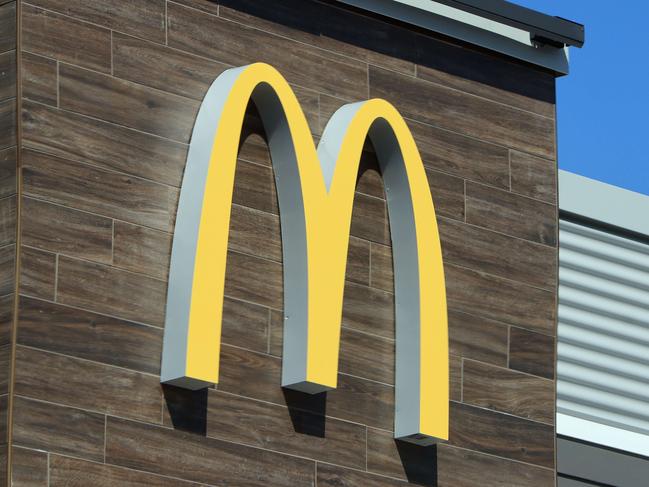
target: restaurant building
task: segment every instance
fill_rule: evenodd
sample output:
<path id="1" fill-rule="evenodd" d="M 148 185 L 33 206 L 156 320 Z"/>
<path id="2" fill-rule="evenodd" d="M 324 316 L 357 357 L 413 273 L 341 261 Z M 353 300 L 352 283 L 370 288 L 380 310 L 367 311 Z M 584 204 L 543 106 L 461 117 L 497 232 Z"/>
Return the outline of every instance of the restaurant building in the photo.
<path id="1" fill-rule="evenodd" d="M 4 486 L 396 486 L 410 484 L 446 487 L 555 486 L 557 478 L 555 415 L 559 217 L 557 198 L 555 78 L 568 74 L 568 48 L 583 45 L 583 26 L 497 0 L 357 0 L 335 1 L 291 0 L 112 0 L 101 2 L 78 0 L 0 1 L 0 476 Z M 186 267 L 174 256 L 194 233 L 173 232 L 190 220 L 179 209 L 205 182 L 193 187 L 186 169 L 198 150 L 201 103 L 213 82 L 231 79 L 237 68 L 259 62 L 272 66 L 291 86 L 281 93 L 294 93 L 315 141 L 332 139 L 337 121 L 361 102 L 379 97 L 397 109 L 391 132 L 372 132 L 361 157 L 351 216 L 335 387 L 314 389 L 310 374 L 299 386 L 284 387 L 282 364 L 297 335 L 283 332 L 294 317 L 286 308 L 295 292 L 292 249 L 307 238 L 290 236 L 284 219 L 296 209 L 281 200 L 289 194 L 277 155 L 286 147 L 309 146 L 305 140 L 278 139 L 262 94 L 245 111 L 233 182 L 223 290 L 213 295 L 214 307 L 222 308 L 218 384 L 200 388 L 189 373 L 161 384 L 161 366 L 172 342 L 169 299 L 190 295 L 195 287 L 171 285 Z M 425 233 L 441 244 L 442 286 L 432 294 L 448 308 L 433 335 L 444 339 L 417 342 L 417 361 L 442 360 L 430 400 L 443 406 L 432 412 L 437 434 L 395 433 L 395 417 L 418 396 L 400 396 L 399 364 L 412 365 L 408 357 L 398 357 L 401 345 L 412 345 L 404 334 L 412 275 L 408 257 L 434 258 L 434 250 L 424 245 L 403 253 L 414 235 L 403 222 L 430 203 L 412 196 L 400 207 L 403 188 L 392 171 L 394 154 L 407 167 L 409 188 L 430 190 L 435 217 L 417 224 L 417 239 Z M 381 134 L 403 134 L 387 157 Z M 396 154 L 414 140 L 422 161 Z M 423 293 L 434 276 L 419 272 L 416 290 Z M 594 479 L 566 471 L 566 478 Z M 431 386 L 420 381 L 413 393 Z"/>

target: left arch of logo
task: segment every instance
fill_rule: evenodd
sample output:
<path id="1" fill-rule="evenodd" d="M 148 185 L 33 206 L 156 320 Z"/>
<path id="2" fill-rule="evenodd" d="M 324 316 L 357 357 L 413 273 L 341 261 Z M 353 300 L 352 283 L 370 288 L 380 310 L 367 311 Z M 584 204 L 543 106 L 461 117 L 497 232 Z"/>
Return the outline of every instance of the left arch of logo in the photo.
<path id="1" fill-rule="evenodd" d="M 368 136 L 375 148 L 386 190 L 394 259 L 396 332 L 395 437 L 423 444 L 448 437 L 448 410 L 449 390 L 447 319 L 443 265 L 433 202 L 420 155 L 405 121 L 390 103 L 377 99 L 345 105 L 334 114 L 325 129 L 317 149 L 296 96 L 279 72 L 267 64 L 258 63 L 225 71 L 214 81 L 201 104 L 192 134 L 181 191 L 172 248 L 163 349 L 161 381 L 193 390 L 218 382 L 222 311 L 230 214 L 237 156 L 246 107 L 251 99 L 256 104 L 267 135 L 275 176 L 280 209 L 284 273 L 284 340 L 282 386 L 313 394 L 337 387 L 339 346 L 345 271 L 355 184 L 363 145 Z"/>

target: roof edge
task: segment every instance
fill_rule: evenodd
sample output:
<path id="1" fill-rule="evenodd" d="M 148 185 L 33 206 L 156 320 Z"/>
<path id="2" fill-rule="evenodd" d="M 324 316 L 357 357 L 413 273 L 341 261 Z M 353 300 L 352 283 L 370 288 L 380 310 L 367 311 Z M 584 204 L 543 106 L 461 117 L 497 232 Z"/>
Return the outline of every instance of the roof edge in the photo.
<path id="1" fill-rule="evenodd" d="M 468 43 L 550 70 L 560 76 L 569 73 L 568 46 L 573 45 L 579 47 L 583 44 L 583 26 L 566 20 L 544 14 L 501 0 L 335 0 L 348 5 Z"/>
<path id="2" fill-rule="evenodd" d="M 638 193 L 605 183 L 563 170 L 559 170 L 559 210 L 566 212 L 645 236 L 649 236 L 649 219 L 638 218 L 638 215 L 649 215 L 649 196 Z"/>
<path id="3" fill-rule="evenodd" d="M 498 22 L 529 31 L 533 38 L 544 39 L 553 43 L 558 47 L 571 46 L 581 48 L 585 40 L 585 30 L 584 25 L 565 19 L 549 15 L 504 0 L 434 0 L 440 3 L 484 17 L 489 18 Z"/>

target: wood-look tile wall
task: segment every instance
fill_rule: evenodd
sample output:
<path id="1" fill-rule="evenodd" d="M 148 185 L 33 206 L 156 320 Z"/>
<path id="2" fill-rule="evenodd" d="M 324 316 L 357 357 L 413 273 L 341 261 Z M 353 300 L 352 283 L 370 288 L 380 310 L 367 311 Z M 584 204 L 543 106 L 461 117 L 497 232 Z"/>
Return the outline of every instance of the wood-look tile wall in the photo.
<path id="1" fill-rule="evenodd" d="M 22 226 L 20 305 L 15 362 L 12 485 L 82 486 L 143 485 L 350 486 L 422 484 L 449 487 L 554 486 L 554 362 L 557 232 L 554 95 L 552 75 L 324 3 L 301 0 L 219 0 L 157 0 L 90 2 L 83 0 L 31 0 L 22 4 Z M 171 238 L 189 136 L 199 103 L 211 81 L 223 70 L 255 61 L 272 62 L 293 85 L 316 138 L 333 112 L 344 103 L 375 97 L 387 98 L 405 115 L 422 153 L 437 210 L 445 263 L 450 320 L 451 428 L 450 442 L 426 449 L 392 440 L 394 393 L 394 304 L 389 231 L 383 189 L 371 150 L 364 156 L 354 209 L 344 302 L 339 388 L 323 397 L 306 396 L 280 389 L 283 290 L 279 217 L 270 159 L 254 109 L 250 109 L 237 168 L 228 259 L 220 382 L 218 388 L 192 393 L 158 385 Z"/>
<path id="2" fill-rule="evenodd" d="M 15 1 L 0 1 L 0 485 L 7 485 L 7 473 L 9 388 L 11 372 L 12 330 L 15 302 L 16 227 L 17 220 L 17 186 L 16 182 L 17 166 L 16 109 L 17 101 L 16 30 L 17 18 Z"/>

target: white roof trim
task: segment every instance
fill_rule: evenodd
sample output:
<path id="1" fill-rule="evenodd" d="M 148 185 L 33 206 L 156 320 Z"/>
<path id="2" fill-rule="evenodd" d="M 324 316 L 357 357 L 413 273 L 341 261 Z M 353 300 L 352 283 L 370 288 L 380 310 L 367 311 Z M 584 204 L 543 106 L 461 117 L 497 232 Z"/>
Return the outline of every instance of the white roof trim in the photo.
<path id="1" fill-rule="evenodd" d="M 445 5 L 428 0 L 394 0 L 400 3 L 444 17 L 455 20 L 480 29 L 492 32 L 520 43 L 528 46 L 532 46 L 529 33 L 524 30 L 502 24 L 498 22 Z"/>
<path id="2" fill-rule="evenodd" d="M 649 196 L 617 187 L 562 170 L 559 170 L 559 206 L 561 210 L 607 224 L 641 234 L 649 236 Z"/>
<path id="3" fill-rule="evenodd" d="M 562 49 L 546 45 L 537 47 L 532 44 L 529 32 L 488 19 L 430 0 L 337 0 L 344 3 L 451 37 L 552 70 L 561 74 L 567 74 L 569 70 L 568 47 Z"/>
<path id="4" fill-rule="evenodd" d="M 645 456 L 649 456 L 649 442 L 646 435 L 618 428 L 560 413 L 556 414 L 556 428 L 557 434 L 586 441 L 597 444 L 606 446 L 620 450 L 634 453 Z"/>

